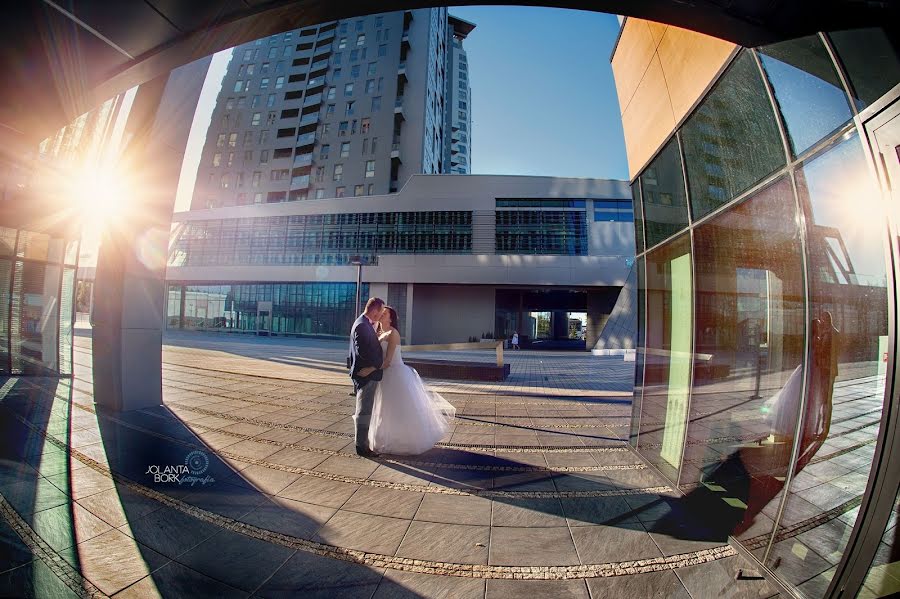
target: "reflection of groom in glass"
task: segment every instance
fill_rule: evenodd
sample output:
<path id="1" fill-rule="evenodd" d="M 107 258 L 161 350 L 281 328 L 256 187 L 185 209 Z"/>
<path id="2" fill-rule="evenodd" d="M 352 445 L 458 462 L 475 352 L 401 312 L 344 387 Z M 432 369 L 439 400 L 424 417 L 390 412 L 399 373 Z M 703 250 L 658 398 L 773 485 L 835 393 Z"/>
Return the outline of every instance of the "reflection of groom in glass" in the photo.
<path id="1" fill-rule="evenodd" d="M 383 352 L 374 328 L 384 310 L 385 302 L 378 298 L 370 298 L 366 304 L 364 313 L 354 321 L 350 336 L 350 353 L 348 357 L 348 366 L 356 395 L 356 410 L 354 415 L 355 427 L 355 445 L 357 454 L 368 457 L 377 456 L 368 446 L 368 434 L 375 394 L 376 383 L 382 379 Z"/>

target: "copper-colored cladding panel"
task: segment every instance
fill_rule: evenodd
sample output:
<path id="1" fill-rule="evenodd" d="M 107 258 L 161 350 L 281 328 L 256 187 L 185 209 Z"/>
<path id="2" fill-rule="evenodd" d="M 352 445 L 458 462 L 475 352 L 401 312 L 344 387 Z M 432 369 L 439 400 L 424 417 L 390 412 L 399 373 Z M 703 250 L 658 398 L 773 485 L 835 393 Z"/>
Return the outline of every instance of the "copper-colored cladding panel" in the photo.
<path id="1" fill-rule="evenodd" d="M 733 43 L 680 28 L 634 18 L 628 18 L 611 61 L 618 94 L 623 123 L 630 178 L 634 178 L 659 148 L 677 124 L 695 104 L 736 47 Z"/>
<path id="2" fill-rule="evenodd" d="M 625 135 L 630 178 L 634 178 L 639 168 L 647 161 L 670 132 L 674 129 L 676 121 L 666 86 L 666 80 L 658 57 L 654 54 L 646 68 L 640 83 L 622 117 L 623 127 Z"/>

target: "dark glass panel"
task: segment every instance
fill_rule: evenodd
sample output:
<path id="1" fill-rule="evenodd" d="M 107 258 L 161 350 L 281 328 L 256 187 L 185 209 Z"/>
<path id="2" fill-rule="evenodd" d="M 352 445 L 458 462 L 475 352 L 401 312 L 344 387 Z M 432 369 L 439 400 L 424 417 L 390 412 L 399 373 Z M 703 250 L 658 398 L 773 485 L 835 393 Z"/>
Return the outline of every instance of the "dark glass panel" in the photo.
<path id="1" fill-rule="evenodd" d="M 637 447 L 643 391 L 645 354 L 645 336 L 646 326 L 644 321 L 645 315 L 646 282 L 645 275 L 645 257 L 638 257 L 635 266 L 637 273 L 637 291 L 636 295 L 637 301 L 636 309 L 637 313 L 635 339 L 636 354 L 635 377 L 630 434 L 629 435 L 629 442 L 633 447 Z"/>
<path id="2" fill-rule="evenodd" d="M 900 54 L 896 42 L 898 33 L 895 24 L 893 29 L 871 28 L 831 32 L 828 35 L 843 65 L 854 91 L 854 98 L 860 110 L 874 102 L 900 82 Z"/>
<path id="3" fill-rule="evenodd" d="M 732 64 L 714 88 L 681 129 L 681 135 L 684 151 L 692 212 L 695 220 L 710 213 L 749 188 L 785 164 L 784 151 L 774 114 L 757 65 L 749 52 L 743 52 Z"/>
<path id="4" fill-rule="evenodd" d="M 643 210 L 640 194 L 640 184 L 638 179 L 631 186 L 634 211 L 635 238 L 636 244 L 636 254 L 642 253 L 645 249 Z"/>
<path id="5" fill-rule="evenodd" d="M 794 155 L 799 155 L 852 119 L 848 99 L 829 55 L 820 38 L 815 35 L 759 48 L 760 58 L 771 84 L 785 124 Z"/>
<path id="6" fill-rule="evenodd" d="M 673 138 L 640 176 L 642 193 L 647 246 L 651 247 L 685 229 L 688 224 L 688 211 L 685 193 L 684 173 L 677 139 Z"/>
<path id="7" fill-rule="evenodd" d="M 646 254 L 645 286 L 646 316 L 644 384 L 638 447 L 643 455 L 673 481 L 677 481 L 685 438 L 685 429 L 690 381 L 692 314 L 692 284 L 690 242 L 689 236 L 684 235 Z"/>
<path id="8" fill-rule="evenodd" d="M 18 261 L 15 267 L 12 304 L 13 311 L 11 332 L 13 373 L 48 375 L 58 373 L 59 312 L 60 267 L 32 262 L 24 262 Z"/>
<path id="9" fill-rule="evenodd" d="M 870 177 L 860 139 L 855 135 L 806 163 L 796 174 L 801 200 L 808 205 L 807 230 L 809 260 L 810 322 L 810 368 L 798 459 L 785 510 L 769 560 L 774 570 L 796 584 L 817 576 L 809 588 L 827 587 L 831 569 L 842 558 L 869 475 L 880 425 L 887 363 L 883 360 L 888 351 L 888 295 L 886 283 L 884 220 L 880 194 Z M 789 533 L 799 524 L 809 522 L 806 533 L 795 537 Z"/>
<path id="10" fill-rule="evenodd" d="M 0 261 L 0 374 L 10 374 L 9 347 L 10 334 L 9 325 L 10 289 L 12 274 L 12 263 L 8 260 L 4 259 Z M 13 234 L 13 245 L 16 237 Z"/>
<path id="11" fill-rule="evenodd" d="M 789 178 L 783 178 L 695 229 L 696 322 L 693 386 L 684 463 L 680 485 L 688 495 L 685 506 L 705 516 L 704 540 L 726 542 L 729 534 L 743 540 L 753 552 L 764 549 L 773 529 L 781 492 L 790 462 L 793 434 L 798 418 L 803 373 L 804 313 L 801 245 L 793 191 Z"/>

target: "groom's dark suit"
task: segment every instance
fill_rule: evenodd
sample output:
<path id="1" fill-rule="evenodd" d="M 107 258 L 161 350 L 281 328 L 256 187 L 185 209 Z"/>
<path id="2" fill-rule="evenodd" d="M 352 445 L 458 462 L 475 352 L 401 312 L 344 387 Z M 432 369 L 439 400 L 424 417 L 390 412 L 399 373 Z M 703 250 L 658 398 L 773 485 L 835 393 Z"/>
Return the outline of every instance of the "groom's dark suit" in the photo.
<path id="1" fill-rule="evenodd" d="M 383 352 L 373 326 L 363 313 L 353 324 L 350 337 L 350 350 L 348 361 L 350 376 L 353 381 L 357 399 L 354 417 L 356 426 L 355 435 L 355 443 L 357 451 L 364 451 L 368 449 L 368 433 L 374 401 L 376 382 L 381 380 L 383 373 L 381 369 L 383 361 Z M 358 376 L 359 371 L 368 367 L 376 368 L 369 376 Z"/>

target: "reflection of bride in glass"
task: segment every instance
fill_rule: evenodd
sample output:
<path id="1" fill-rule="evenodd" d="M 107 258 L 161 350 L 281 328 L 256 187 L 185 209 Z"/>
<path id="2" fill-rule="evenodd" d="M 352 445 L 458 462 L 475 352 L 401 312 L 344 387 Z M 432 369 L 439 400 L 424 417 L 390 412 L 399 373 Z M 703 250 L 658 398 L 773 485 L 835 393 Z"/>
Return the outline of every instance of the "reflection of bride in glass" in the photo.
<path id="1" fill-rule="evenodd" d="M 451 420 L 455 415 L 455 408 L 441 396 L 427 387 L 414 369 L 404 364 L 400 345 L 397 311 L 387 305 L 378 324 L 379 339 L 384 349 L 384 375 L 376 391 L 369 434 L 369 445 L 375 452 L 404 455 L 415 455 L 427 451 L 449 431 Z"/>

